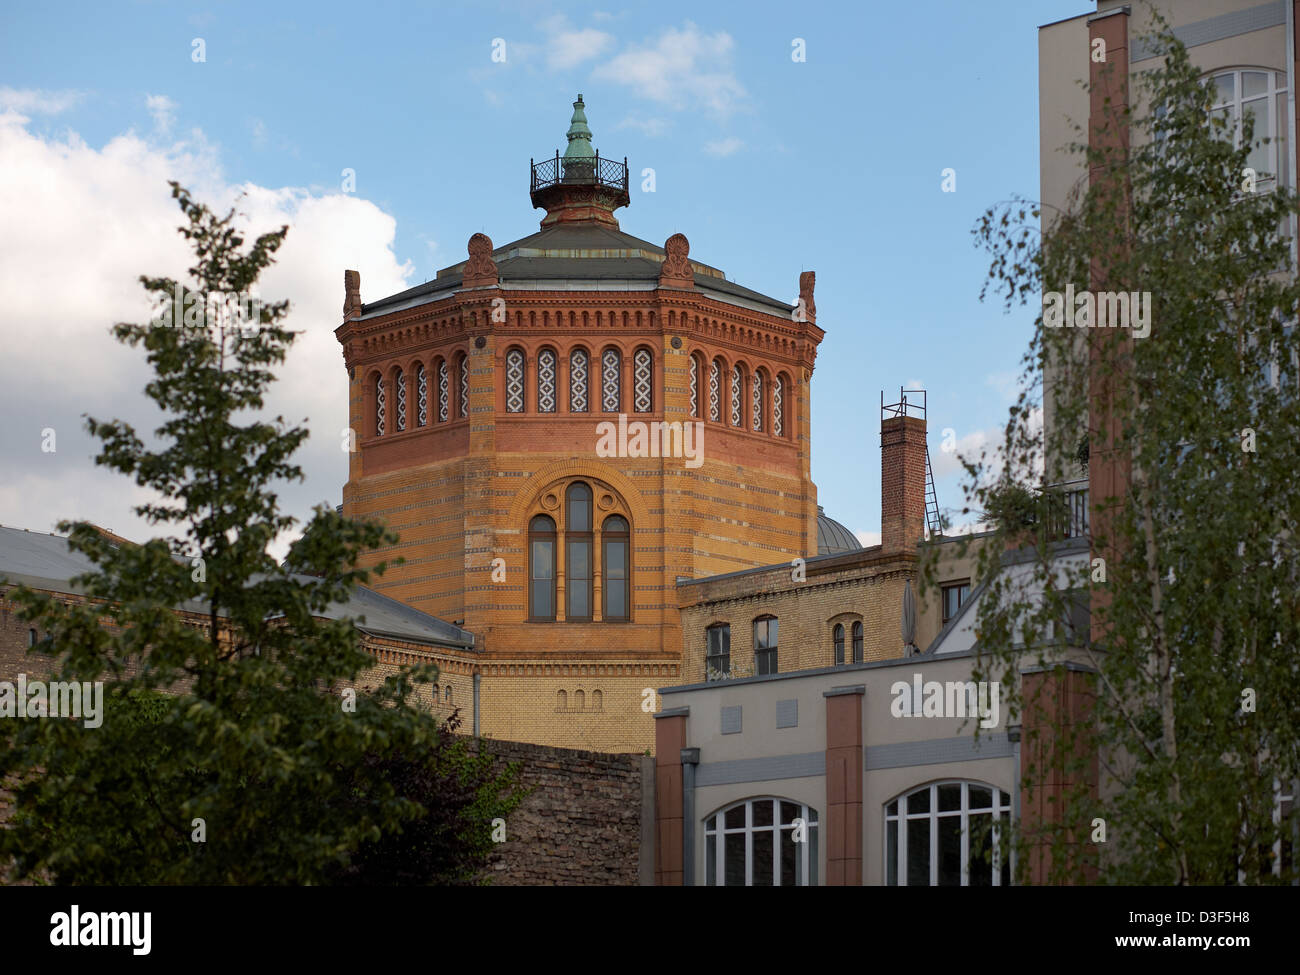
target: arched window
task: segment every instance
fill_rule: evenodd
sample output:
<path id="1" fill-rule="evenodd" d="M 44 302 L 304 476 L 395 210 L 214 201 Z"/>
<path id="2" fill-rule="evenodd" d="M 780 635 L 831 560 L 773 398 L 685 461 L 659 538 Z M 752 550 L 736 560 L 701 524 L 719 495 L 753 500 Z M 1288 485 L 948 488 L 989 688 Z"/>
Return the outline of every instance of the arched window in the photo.
<path id="1" fill-rule="evenodd" d="M 706 628 L 706 680 L 722 679 L 730 674 L 730 624 L 717 624 Z"/>
<path id="2" fill-rule="evenodd" d="M 30 648 L 35 646 L 37 642 L 37 631 L 33 628 L 29 628 L 27 645 Z"/>
<path id="3" fill-rule="evenodd" d="M 604 412 L 616 413 L 620 411 L 621 398 L 620 355 L 617 349 L 610 348 L 605 350 L 602 356 L 602 408 Z"/>
<path id="4" fill-rule="evenodd" d="M 531 519 L 529 526 L 529 615 L 532 620 L 555 620 L 555 591 L 556 587 L 555 558 L 556 534 L 554 521 L 549 516 L 539 515 Z"/>
<path id="5" fill-rule="evenodd" d="M 588 412 L 589 371 L 588 355 L 585 349 L 576 348 L 571 352 L 570 361 L 570 412 L 577 413 Z"/>
<path id="6" fill-rule="evenodd" d="M 556 356 L 553 350 L 543 349 L 538 356 L 538 378 L 537 382 L 538 396 L 537 412 L 556 412 Z"/>
<path id="7" fill-rule="evenodd" d="M 399 367 L 395 376 L 396 398 L 396 432 L 403 432 L 406 427 L 406 384 L 404 372 Z"/>
<path id="8" fill-rule="evenodd" d="M 566 493 L 565 544 L 566 620 L 590 620 L 592 616 L 593 565 L 592 560 L 593 537 L 592 530 L 592 491 L 584 482 L 573 482 Z"/>
<path id="9" fill-rule="evenodd" d="M 585 709 L 585 692 L 579 689 L 574 692 L 574 705 L 576 710 L 581 711 Z"/>
<path id="10" fill-rule="evenodd" d="M 784 400 L 784 378 L 779 374 L 774 377 L 772 393 L 773 415 L 773 434 L 779 437 L 784 435 L 784 416 L 783 412 Z"/>
<path id="11" fill-rule="evenodd" d="M 557 693 L 557 711 L 563 711 L 567 710 L 567 692 L 561 689 Z"/>
<path id="12" fill-rule="evenodd" d="M 737 427 L 742 426 L 743 406 L 743 390 L 744 386 L 742 370 L 740 364 L 733 365 L 731 376 L 731 406 L 730 413 L 731 425 Z"/>
<path id="13" fill-rule="evenodd" d="M 521 349 L 512 349 L 507 352 L 506 361 L 506 406 L 507 412 L 520 413 L 524 411 L 525 396 L 524 355 Z"/>
<path id="14" fill-rule="evenodd" d="M 714 359 L 710 367 L 709 386 L 709 419 L 713 422 L 721 422 L 722 376 L 722 365 L 720 360 Z"/>
<path id="15" fill-rule="evenodd" d="M 603 696 L 601 690 L 593 690 L 591 697 L 591 707 L 593 711 L 601 711 L 603 708 Z"/>
<path id="16" fill-rule="evenodd" d="M 441 702 L 440 685 L 436 684 L 432 684 L 432 699 L 435 706 Z"/>
<path id="17" fill-rule="evenodd" d="M 633 355 L 633 402 L 634 412 L 646 413 L 652 411 L 653 363 L 651 353 L 645 349 L 638 349 Z"/>
<path id="18" fill-rule="evenodd" d="M 602 526 L 602 580 L 603 600 L 602 615 L 605 620 L 627 620 L 630 612 L 628 587 L 629 571 L 629 523 L 620 516 L 614 515 L 605 519 Z"/>
<path id="19" fill-rule="evenodd" d="M 836 624 L 833 630 L 834 660 L 834 665 L 842 665 L 845 661 L 845 633 L 843 624 Z"/>
<path id="20" fill-rule="evenodd" d="M 757 432 L 762 432 L 764 426 L 763 409 L 763 371 L 755 371 L 751 386 L 751 411 L 752 431 Z"/>
<path id="21" fill-rule="evenodd" d="M 448 705 L 452 705 L 453 695 L 453 690 L 450 684 L 444 688 L 444 703 Z"/>
<path id="22" fill-rule="evenodd" d="M 863 622 L 857 621 L 852 624 L 852 659 L 854 663 L 863 663 Z"/>
<path id="23" fill-rule="evenodd" d="M 458 359 L 459 391 L 458 414 L 460 418 L 468 418 L 469 379 L 468 358 L 465 354 L 461 354 Z"/>
<path id="24" fill-rule="evenodd" d="M 1280 72 L 1257 70 L 1234 70 L 1213 74 L 1212 81 L 1215 94 L 1210 117 L 1224 119 L 1227 127 L 1220 133 L 1238 147 L 1244 139 L 1243 119 L 1249 115 L 1255 119 L 1247 165 L 1258 174 L 1258 189 L 1270 189 L 1286 180 L 1286 165 L 1279 153 L 1287 145 L 1285 141 L 1287 110 L 1286 104 L 1287 86 L 1286 75 Z"/>
<path id="25" fill-rule="evenodd" d="M 1011 822 L 1011 799 L 1009 793 L 982 783 L 958 781 L 925 785 L 889 802 L 885 808 L 886 831 L 884 856 L 886 885 L 895 886 L 1003 886 L 1011 884 L 1009 862 L 1001 843 L 1002 828 Z"/>
<path id="26" fill-rule="evenodd" d="M 446 423 L 449 419 L 450 381 L 448 364 L 445 359 L 438 359 L 438 421 Z"/>
<path id="27" fill-rule="evenodd" d="M 711 886 L 817 886 L 819 861 L 818 814 L 814 808 L 784 798 L 764 797 L 744 801 L 717 811 L 705 820 L 705 884 Z"/>
<path id="28" fill-rule="evenodd" d="M 376 404 L 375 431 L 377 437 L 385 435 L 386 413 L 386 397 L 385 384 L 382 377 L 378 377 L 376 381 L 376 391 L 375 400 Z"/>
<path id="29" fill-rule="evenodd" d="M 700 376 L 699 359 L 692 354 L 689 358 L 689 403 L 690 417 L 700 418 Z"/>
<path id="30" fill-rule="evenodd" d="M 755 673 L 761 675 L 778 673 L 778 621 L 776 617 L 766 616 L 754 620 Z"/>
<path id="31" fill-rule="evenodd" d="M 417 426 L 422 427 L 427 426 L 428 414 L 428 389 L 427 372 L 422 362 L 417 365 Z"/>

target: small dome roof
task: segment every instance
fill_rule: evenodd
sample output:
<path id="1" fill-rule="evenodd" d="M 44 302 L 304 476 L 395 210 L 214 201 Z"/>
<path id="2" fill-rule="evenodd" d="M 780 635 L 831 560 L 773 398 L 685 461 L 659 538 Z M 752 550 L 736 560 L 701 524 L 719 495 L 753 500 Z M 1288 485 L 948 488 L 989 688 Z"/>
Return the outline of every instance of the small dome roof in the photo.
<path id="1" fill-rule="evenodd" d="M 864 547 L 850 531 L 840 523 L 825 515 L 823 507 L 818 505 L 818 555 L 823 555 L 862 550 Z"/>

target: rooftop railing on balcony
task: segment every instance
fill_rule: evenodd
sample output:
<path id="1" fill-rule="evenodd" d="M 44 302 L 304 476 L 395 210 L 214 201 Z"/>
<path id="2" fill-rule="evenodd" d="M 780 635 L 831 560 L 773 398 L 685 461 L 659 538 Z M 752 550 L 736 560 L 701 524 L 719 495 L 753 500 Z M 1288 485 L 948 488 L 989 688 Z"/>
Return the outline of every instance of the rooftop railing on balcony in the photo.
<path id="1" fill-rule="evenodd" d="M 557 150 L 555 157 L 538 162 L 530 160 L 531 176 L 531 192 L 557 185 L 600 185 L 628 192 L 629 182 L 627 160 L 621 162 L 600 157 L 598 152 L 592 157 L 569 159 L 562 158 Z"/>

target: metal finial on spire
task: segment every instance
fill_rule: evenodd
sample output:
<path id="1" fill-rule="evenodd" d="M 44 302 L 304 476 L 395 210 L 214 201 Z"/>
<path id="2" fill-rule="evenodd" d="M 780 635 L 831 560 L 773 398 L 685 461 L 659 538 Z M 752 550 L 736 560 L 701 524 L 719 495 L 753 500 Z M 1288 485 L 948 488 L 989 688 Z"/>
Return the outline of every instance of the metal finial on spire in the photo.
<path id="1" fill-rule="evenodd" d="M 592 134 L 587 122 L 582 93 L 573 104 L 573 113 L 570 126 L 567 132 L 568 145 L 564 154 L 566 160 L 594 158 L 595 152 L 591 144 Z"/>

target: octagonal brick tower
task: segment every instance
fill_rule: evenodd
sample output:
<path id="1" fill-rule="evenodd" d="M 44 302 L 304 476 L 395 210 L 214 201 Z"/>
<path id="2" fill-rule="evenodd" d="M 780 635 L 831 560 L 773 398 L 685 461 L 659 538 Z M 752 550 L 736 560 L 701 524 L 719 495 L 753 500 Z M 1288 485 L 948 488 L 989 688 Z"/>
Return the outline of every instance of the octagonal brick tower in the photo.
<path id="1" fill-rule="evenodd" d="M 494 737 L 606 751 L 642 751 L 655 739 L 644 691 L 679 679 L 682 649 L 674 586 L 676 581 L 773 564 L 817 553 L 817 502 L 809 458 L 809 385 L 819 341 L 811 271 L 798 276 L 799 300 L 794 306 L 730 282 L 720 270 L 692 259 L 687 237 L 676 233 L 660 246 L 622 232 L 614 210 L 630 205 L 628 168 L 593 149 L 581 94 L 574 104 L 566 151 L 530 165 L 530 200 L 546 212 L 538 232 L 498 247 L 482 233 L 469 238 L 467 260 L 440 270 L 434 281 L 364 304 L 358 272 L 345 271 L 344 322 L 337 330 L 350 380 L 350 423 L 357 439 L 343 496 L 346 516 L 384 520 L 402 539 L 371 560 L 402 558 L 373 588 L 476 633 L 477 649 L 456 664 L 481 675 L 481 731 Z"/>

